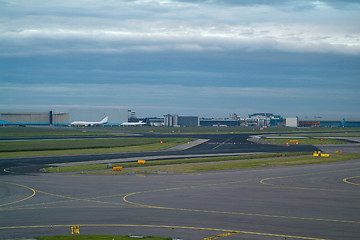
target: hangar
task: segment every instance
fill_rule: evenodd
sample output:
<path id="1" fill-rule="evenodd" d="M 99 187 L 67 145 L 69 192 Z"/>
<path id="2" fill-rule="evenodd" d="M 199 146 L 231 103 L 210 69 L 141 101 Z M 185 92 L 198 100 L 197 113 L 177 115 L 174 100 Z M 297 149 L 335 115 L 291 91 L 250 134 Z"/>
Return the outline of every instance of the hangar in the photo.
<path id="1" fill-rule="evenodd" d="M 195 127 L 200 126 L 200 120 L 198 116 L 182 116 L 167 114 L 168 115 L 164 115 L 164 124 L 165 126 L 174 127 Z"/>
<path id="2" fill-rule="evenodd" d="M 55 113 L 52 111 L 48 111 L 50 112 L 4 112 L 0 113 L 0 119 L 1 119 L 3 123 L 9 124 L 24 125 L 67 125 L 69 122 L 69 114 L 64 112 L 59 113 Z"/>

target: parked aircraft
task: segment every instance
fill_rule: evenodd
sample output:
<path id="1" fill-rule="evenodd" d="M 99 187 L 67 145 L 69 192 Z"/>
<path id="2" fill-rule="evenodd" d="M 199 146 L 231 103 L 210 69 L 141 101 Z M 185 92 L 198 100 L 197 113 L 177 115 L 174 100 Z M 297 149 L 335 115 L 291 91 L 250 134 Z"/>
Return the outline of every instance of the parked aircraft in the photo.
<path id="1" fill-rule="evenodd" d="M 126 122 L 121 124 L 121 126 L 142 126 L 148 124 L 142 121 L 138 121 L 140 122 Z"/>
<path id="2" fill-rule="evenodd" d="M 75 121 L 71 123 L 71 126 L 95 126 L 102 125 L 106 123 L 108 123 L 108 119 L 109 119 L 107 115 L 104 119 L 99 122 L 95 122 L 79 121 Z"/>

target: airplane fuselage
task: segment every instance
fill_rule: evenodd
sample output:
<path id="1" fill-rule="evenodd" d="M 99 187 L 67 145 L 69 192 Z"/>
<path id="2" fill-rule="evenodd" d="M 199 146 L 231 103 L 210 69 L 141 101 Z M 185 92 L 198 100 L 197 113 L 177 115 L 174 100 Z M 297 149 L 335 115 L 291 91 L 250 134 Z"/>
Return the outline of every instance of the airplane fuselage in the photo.
<path id="1" fill-rule="evenodd" d="M 75 121 L 71 123 L 71 126 L 97 126 L 102 125 L 108 122 L 108 117 L 105 117 L 104 119 L 99 122 L 95 122 L 79 121 Z"/>

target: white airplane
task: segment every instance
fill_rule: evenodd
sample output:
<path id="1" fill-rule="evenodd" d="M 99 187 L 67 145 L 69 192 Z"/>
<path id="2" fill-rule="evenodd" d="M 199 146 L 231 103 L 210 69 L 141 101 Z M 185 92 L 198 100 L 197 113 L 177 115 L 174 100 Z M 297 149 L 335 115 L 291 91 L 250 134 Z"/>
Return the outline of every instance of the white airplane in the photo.
<path id="1" fill-rule="evenodd" d="M 71 123 L 71 126 L 95 126 L 102 125 L 109 122 L 108 121 L 109 118 L 106 116 L 104 119 L 99 122 L 95 122 L 79 121 L 75 121 Z"/>
<path id="2" fill-rule="evenodd" d="M 121 124 L 121 126 L 140 126 L 148 124 L 142 121 L 138 121 L 140 122 L 126 122 Z"/>

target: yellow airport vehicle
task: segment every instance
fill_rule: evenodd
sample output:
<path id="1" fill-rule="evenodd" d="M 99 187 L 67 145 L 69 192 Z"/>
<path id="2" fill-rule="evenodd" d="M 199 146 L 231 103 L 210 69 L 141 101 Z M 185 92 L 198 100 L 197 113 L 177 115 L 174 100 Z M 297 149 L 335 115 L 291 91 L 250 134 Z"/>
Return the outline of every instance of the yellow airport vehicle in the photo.
<path id="1" fill-rule="evenodd" d="M 322 151 L 314 151 L 313 156 L 316 157 L 330 157 L 330 154 L 322 153 L 320 152 Z"/>

